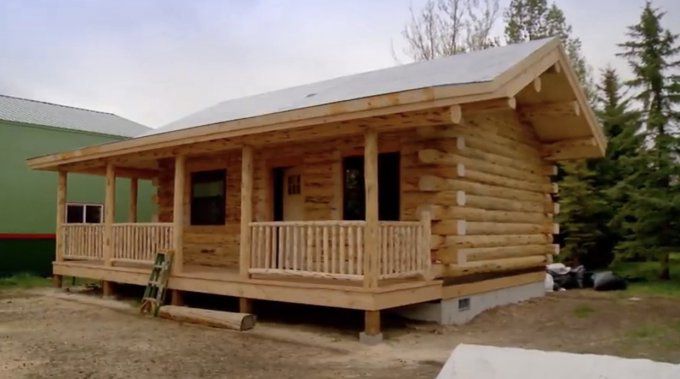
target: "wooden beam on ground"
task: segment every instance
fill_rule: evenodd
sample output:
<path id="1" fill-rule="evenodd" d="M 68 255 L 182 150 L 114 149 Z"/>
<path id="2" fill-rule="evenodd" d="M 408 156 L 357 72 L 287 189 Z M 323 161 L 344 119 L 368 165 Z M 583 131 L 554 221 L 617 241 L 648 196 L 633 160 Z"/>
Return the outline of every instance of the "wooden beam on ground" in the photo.
<path id="1" fill-rule="evenodd" d="M 173 275 L 180 274 L 183 270 L 183 264 L 184 260 L 183 255 L 185 217 L 184 202 L 184 190 L 186 178 L 186 155 L 181 155 L 176 157 L 175 162 L 174 179 L 173 202 L 173 244 L 174 256 L 171 270 Z"/>
<path id="2" fill-rule="evenodd" d="M 378 231 L 379 227 L 378 188 L 378 133 L 374 130 L 370 129 L 365 132 L 364 157 L 365 197 L 365 207 L 366 227 L 365 231 L 364 268 L 364 286 L 369 287 L 377 287 L 379 271 Z"/>
<path id="3" fill-rule="evenodd" d="M 583 138 L 578 138 L 570 139 L 543 145 L 540 152 L 544 159 L 549 160 L 561 160 L 581 158 L 589 153 L 591 154 L 598 149 L 596 140 L 592 137 L 587 137 Z"/>
<path id="4" fill-rule="evenodd" d="M 159 313 L 160 317 L 181 322 L 186 322 L 241 331 L 252 329 L 255 325 L 255 316 L 249 314 L 230 312 L 212 310 L 170 305 L 161 307 Z"/>
<path id="5" fill-rule="evenodd" d="M 105 197 L 104 210 L 104 233 L 103 256 L 104 263 L 107 267 L 112 265 L 112 259 L 114 255 L 113 248 L 113 225 L 115 221 L 115 170 L 112 163 L 108 163 L 106 167 Z"/>
<path id="6" fill-rule="evenodd" d="M 239 270 L 241 277 L 245 278 L 249 277 L 251 245 L 250 224 L 253 218 L 252 211 L 253 175 L 253 147 L 245 145 L 242 150 L 242 163 L 241 186 L 241 205 L 240 203 L 241 214 L 240 223 L 241 221 L 240 231 Z"/>
<path id="7" fill-rule="evenodd" d="M 137 213 L 138 193 L 138 178 L 130 178 L 130 189 L 129 204 L 128 217 L 128 221 L 132 223 L 137 223 Z"/>

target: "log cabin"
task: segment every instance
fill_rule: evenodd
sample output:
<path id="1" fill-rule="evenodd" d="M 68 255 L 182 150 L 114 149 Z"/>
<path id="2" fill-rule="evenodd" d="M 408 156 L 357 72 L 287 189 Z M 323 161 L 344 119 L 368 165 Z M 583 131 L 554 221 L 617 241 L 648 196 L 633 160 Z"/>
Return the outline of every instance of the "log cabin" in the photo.
<path id="1" fill-rule="evenodd" d="M 29 159 L 31 169 L 58 171 L 56 259 L 52 268 L 57 286 L 64 275 L 102 280 L 105 296 L 116 282 L 145 285 L 155 251 L 173 250 L 174 260 L 168 286 L 173 304 L 181 304 L 183 293 L 194 292 L 239 297 L 241 310 L 249 313 L 254 299 L 363 310 L 366 329 L 360 334 L 367 339 L 381 337 L 380 312 L 397 308 L 417 318 L 456 322 L 451 312 L 473 311 L 477 299 L 489 294 L 496 304 L 542 294 L 545 266 L 559 250 L 552 237 L 560 231 L 555 221 L 557 184 L 551 182 L 559 160 L 602 157 L 606 139 L 558 39 L 544 39 L 353 75 L 249 97 L 226 101 L 135 138 Z M 68 225 L 63 216 L 70 172 L 105 176 L 105 221 L 103 225 Z M 129 223 L 114 223 L 116 178 L 151 179 L 156 188 L 154 223 L 135 223 L 136 189 L 132 184 Z M 521 287 L 524 292 L 506 292 Z"/>

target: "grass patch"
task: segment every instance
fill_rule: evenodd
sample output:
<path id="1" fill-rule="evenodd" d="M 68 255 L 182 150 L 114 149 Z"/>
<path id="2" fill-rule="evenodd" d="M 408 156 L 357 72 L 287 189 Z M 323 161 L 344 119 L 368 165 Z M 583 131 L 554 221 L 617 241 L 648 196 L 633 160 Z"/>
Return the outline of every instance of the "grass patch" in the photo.
<path id="1" fill-rule="evenodd" d="M 51 283 L 50 279 L 42 277 L 27 273 L 20 273 L 8 277 L 4 277 L 0 278 L 0 289 L 19 288 L 27 288 L 42 287 L 49 286 Z"/>
<path id="2" fill-rule="evenodd" d="M 629 279 L 629 286 L 627 291 L 623 292 L 623 296 L 648 295 L 680 298 L 680 253 L 673 253 L 670 258 L 670 266 L 671 280 L 665 281 L 658 280 L 660 269 L 660 262 L 615 262 L 609 267 L 613 272 L 625 278 Z"/>
<path id="3" fill-rule="evenodd" d="M 595 312 L 595 309 L 591 307 L 588 305 L 583 304 L 578 306 L 574 308 L 573 313 L 575 317 L 582 319 L 589 317 L 591 314 Z"/>
<path id="4" fill-rule="evenodd" d="M 637 327 L 633 329 L 628 332 L 629 337 L 637 339 L 656 339 L 665 336 L 669 330 L 667 328 L 661 325 L 646 324 Z"/>

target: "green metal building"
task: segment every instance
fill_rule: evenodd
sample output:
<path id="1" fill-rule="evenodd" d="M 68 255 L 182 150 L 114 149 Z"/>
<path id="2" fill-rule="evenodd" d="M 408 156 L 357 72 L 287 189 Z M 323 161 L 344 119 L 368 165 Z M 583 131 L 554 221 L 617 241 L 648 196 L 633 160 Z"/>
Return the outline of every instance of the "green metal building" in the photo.
<path id="1" fill-rule="evenodd" d="M 54 258 L 54 239 L 56 215 L 56 195 L 57 173 L 29 170 L 25 162 L 27 158 L 125 139 L 148 132 L 149 128 L 113 114 L 8 96 L 0 95 L 0 204 L 0 276 L 21 272 L 30 272 L 43 275 L 51 274 L 51 263 Z M 101 222 L 103 217 L 104 189 L 104 178 L 100 176 L 78 175 L 69 175 L 69 185 L 67 211 L 68 222 Z M 152 203 L 153 187 L 149 181 L 140 181 L 138 200 L 139 222 L 150 221 L 154 211 Z M 118 178 L 116 192 L 116 214 L 121 218 L 126 217 L 129 200 L 129 179 Z"/>

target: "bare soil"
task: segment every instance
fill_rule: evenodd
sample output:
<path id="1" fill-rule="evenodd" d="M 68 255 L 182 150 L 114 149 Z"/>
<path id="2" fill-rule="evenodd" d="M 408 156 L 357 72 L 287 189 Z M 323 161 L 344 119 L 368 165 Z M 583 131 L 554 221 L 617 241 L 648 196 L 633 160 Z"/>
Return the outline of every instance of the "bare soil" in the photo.
<path id="1" fill-rule="evenodd" d="M 314 307 L 297 306 L 287 309 L 284 317 L 281 308 L 262 308 L 262 319 L 253 330 L 244 333 L 139 316 L 134 307 L 119 302 L 99 300 L 93 297 L 84 301 L 64 300 L 61 293 L 51 289 L 0 291 L 0 377 L 134 378 L 138 377 L 331 378 L 357 377 L 380 378 L 429 378 L 435 376 L 454 347 L 461 342 L 469 343 L 648 358 L 660 361 L 680 363 L 680 300 L 649 297 L 631 299 L 624 295 L 577 291 L 558 293 L 543 298 L 492 310 L 479 316 L 466 326 L 444 327 L 426 323 L 413 323 L 387 318 L 384 344 L 370 347 L 358 344 L 356 332 L 361 313 L 320 310 Z"/>

